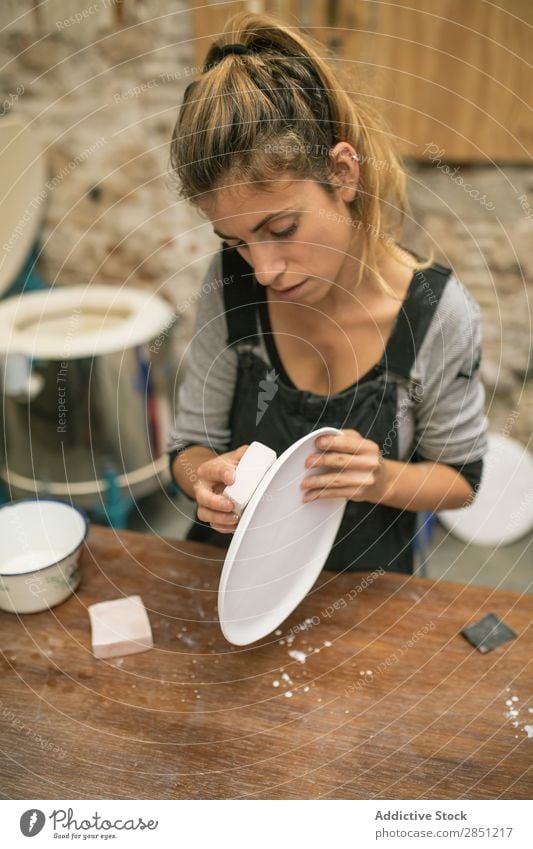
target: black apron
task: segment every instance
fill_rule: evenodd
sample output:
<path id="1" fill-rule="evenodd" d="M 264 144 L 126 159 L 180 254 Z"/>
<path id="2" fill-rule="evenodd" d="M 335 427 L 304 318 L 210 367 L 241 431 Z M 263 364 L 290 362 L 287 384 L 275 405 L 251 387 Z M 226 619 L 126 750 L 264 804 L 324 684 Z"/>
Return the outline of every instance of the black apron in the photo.
<path id="1" fill-rule="evenodd" d="M 231 450 L 256 440 L 272 448 L 279 455 L 301 437 L 324 426 L 356 430 L 364 437 L 376 442 L 387 459 L 398 460 L 397 390 L 399 382 L 405 385 L 414 403 L 420 400 L 419 388 L 411 377 L 411 370 L 451 271 L 435 262 L 430 268 L 415 273 L 381 359 L 370 375 L 342 392 L 327 397 L 291 387 L 272 374 L 272 368 L 252 350 L 258 340 L 257 310 L 265 295 L 250 266 L 235 249 L 223 244 L 223 279 L 232 281 L 224 286 L 224 295 L 229 345 L 235 346 L 238 356 L 238 372 L 231 414 Z M 412 542 L 416 526 L 416 512 L 371 503 L 348 501 L 340 527 L 324 568 L 336 570 L 367 570 L 380 567 L 388 571 L 413 573 L 413 555 Z M 214 530 L 207 524 L 196 519 L 186 538 L 227 547 L 231 538 Z"/>

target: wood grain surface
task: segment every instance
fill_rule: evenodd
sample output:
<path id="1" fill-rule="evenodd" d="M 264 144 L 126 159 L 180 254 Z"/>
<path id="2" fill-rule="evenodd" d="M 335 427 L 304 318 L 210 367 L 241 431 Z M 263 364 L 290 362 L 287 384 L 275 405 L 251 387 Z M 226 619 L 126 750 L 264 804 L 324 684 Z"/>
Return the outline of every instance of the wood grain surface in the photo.
<path id="1" fill-rule="evenodd" d="M 533 597 L 390 573 L 323 573 L 315 587 L 278 633 L 251 647 L 232 647 L 222 636 L 215 611 L 222 551 L 207 546 L 92 526 L 82 561 L 83 579 L 77 595 L 50 612 L 21 616 L 0 612 L 1 681 L 0 702 L 1 797 L 18 799 L 119 798 L 331 798 L 450 799 L 531 798 L 533 787 L 533 742 L 524 726 L 533 725 L 531 672 Z M 88 604 L 138 593 L 144 600 L 153 630 L 154 650 L 114 660 L 96 660 L 91 653 Z M 485 655 L 474 650 L 459 633 L 461 628 L 493 610 L 519 634 L 518 638 Z M 305 663 L 288 655 L 295 650 L 306 654 Z"/>

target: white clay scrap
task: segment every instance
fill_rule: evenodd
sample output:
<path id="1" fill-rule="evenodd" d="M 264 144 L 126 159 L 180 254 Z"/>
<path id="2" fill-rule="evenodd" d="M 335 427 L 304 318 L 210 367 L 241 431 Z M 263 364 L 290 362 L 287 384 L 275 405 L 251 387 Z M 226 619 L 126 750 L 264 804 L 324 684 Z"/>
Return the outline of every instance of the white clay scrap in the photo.
<path id="1" fill-rule="evenodd" d="M 298 650 L 290 650 L 288 653 L 290 657 L 302 664 L 306 662 L 307 657 L 306 653 Z"/>

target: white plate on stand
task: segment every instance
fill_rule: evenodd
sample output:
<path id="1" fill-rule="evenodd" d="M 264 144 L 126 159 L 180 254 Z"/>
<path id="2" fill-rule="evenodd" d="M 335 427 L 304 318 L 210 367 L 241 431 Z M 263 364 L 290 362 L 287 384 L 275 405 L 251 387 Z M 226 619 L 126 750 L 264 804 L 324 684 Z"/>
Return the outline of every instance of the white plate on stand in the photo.
<path id="1" fill-rule="evenodd" d="M 227 552 L 220 580 L 218 596 L 218 611 L 221 628 L 227 640 L 236 645 L 246 645 L 266 636 L 279 626 L 297 606 L 314 584 L 330 552 L 345 510 L 346 499 L 319 499 L 305 504 L 302 499 L 304 492 L 300 486 L 302 479 L 311 474 L 320 472 L 305 467 L 306 457 L 317 450 L 313 442 L 321 435 L 335 435 L 341 433 L 337 428 L 325 427 L 309 433 L 284 451 L 266 473 L 253 494 L 238 524 Z"/>

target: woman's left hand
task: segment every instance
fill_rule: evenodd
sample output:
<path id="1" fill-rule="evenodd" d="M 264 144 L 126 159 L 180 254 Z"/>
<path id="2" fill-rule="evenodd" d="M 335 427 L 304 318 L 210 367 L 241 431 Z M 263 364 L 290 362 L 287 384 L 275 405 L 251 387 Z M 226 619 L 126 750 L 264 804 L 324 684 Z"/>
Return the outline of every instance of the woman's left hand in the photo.
<path id="1" fill-rule="evenodd" d="M 378 445 L 373 441 L 363 438 L 357 431 L 346 429 L 338 435 L 329 435 L 318 437 L 315 441 L 317 452 L 308 456 L 305 464 L 307 468 L 325 467 L 323 472 L 306 476 L 301 484 L 305 502 L 321 498 L 343 498 L 353 501 L 363 501 L 378 503 L 382 500 L 387 490 L 388 483 L 387 466 L 388 461 L 384 460 Z"/>

